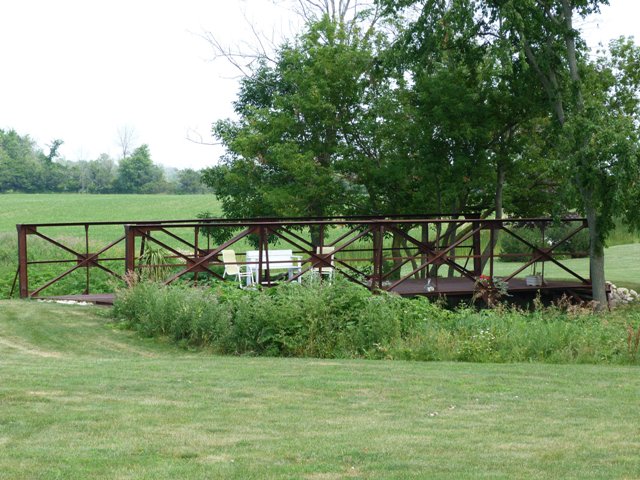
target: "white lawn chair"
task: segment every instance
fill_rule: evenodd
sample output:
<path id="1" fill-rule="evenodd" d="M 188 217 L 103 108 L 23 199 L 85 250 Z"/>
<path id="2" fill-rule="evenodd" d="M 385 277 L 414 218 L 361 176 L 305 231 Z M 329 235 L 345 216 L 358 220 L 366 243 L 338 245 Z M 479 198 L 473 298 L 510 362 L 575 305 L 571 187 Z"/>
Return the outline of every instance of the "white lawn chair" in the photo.
<path id="1" fill-rule="evenodd" d="M 248 286 L 252 283 L 252 272 L 248 269 L 246 265 L 239 265 L 237 262 L 236 255 L 234 250 L 222 250 L 222 257 L 224 265 L 224 269 L 223 278 L 228 275 L 232 276 L 236 276 L 240 286 L 242 289 L 242 279 L 246 277 Z"/>
<path id="2" fill-rule="evenodd" d="M 335 269 L 334 262 L 334 257 L 333 253 L 336 247 L 330 246 L 325 246 L 323 247 L 316 247 L 316 253 L 321 255 L 328 256 L 328 261 L 330 266 L 323 264 L 319 264 L 312 267 L 311 271 L 320 276 L 326 275 L 330 281 L 333 279 Z"/>

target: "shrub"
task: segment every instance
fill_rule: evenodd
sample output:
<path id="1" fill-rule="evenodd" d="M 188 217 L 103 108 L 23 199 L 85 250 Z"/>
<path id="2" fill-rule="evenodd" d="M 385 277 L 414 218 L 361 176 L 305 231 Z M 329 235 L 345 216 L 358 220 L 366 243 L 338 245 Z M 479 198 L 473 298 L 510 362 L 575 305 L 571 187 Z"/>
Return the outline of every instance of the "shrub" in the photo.
<path id="1" fill-rule="evenodd" d="M 635 330 L 640 326 L 640 309 L 632 307 L 604 316 L 576 309 L 570 310 L 554 307 L 527 312 L 502 306 L 492 310 L 479 310 L 466 306 L 453 310 L 448 310 L 424 298 L 407 299 L 390 294 L 372 294 L 361 287 L 337 278 L 333 283 L 324 282 L 292 283 L 265 290 L 240 290 L 234 284 L 220 283 L 209 289 L 166 286 L 143 282 L 118 292 L 113 314 L 145 335 L 164 336 L 185 344 L 206 347 L 217 353 L 232 354 L 334 358 L 392 358 L 414 360 L 446 360 L 480 362 L 541 362 L 638 363 L 637 355 L 628 339 L 631 324 Z"/>
<path id="2" fill-rule="evenodd" d="M 171 270 L 170 264 L 172 259 L 169 258 L 168 252 L 161 247 L 148 244 L 139 258 L 138 262 L 141 272 L 142 277 L 151 281 L 161 281 L 168 275 Z"/>
<path id="3" fill-rule="evenodd" d="M 217 297 L 209 292 L 192 288 L 169 287 L 147 282 L 140 282 L 118 292 L 118 301 L 114 304 L 113 315 L 126 321 L 128 325 L 146 336 L 167 336 L 177 341 L 186 340 L 193 345 L 213 345 L 223 342 L 229 330 L 230 312 L 221 305 Z"/>

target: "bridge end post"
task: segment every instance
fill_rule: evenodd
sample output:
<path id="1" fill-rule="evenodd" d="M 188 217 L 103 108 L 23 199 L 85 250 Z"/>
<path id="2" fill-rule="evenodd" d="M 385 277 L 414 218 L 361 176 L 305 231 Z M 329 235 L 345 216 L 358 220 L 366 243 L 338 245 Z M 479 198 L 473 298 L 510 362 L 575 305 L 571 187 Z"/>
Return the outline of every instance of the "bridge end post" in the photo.
<path id="1" fill-rule="evenodd" d="M 29 298 L 28 281 L 28 270 L 27 247 L 27 234 L 28 230 L 26 226 L 21 224 L 16 225 L 18 236 L 18 263 L 19 265 L 18 270 L 19 286 L 20 298 Z"/>

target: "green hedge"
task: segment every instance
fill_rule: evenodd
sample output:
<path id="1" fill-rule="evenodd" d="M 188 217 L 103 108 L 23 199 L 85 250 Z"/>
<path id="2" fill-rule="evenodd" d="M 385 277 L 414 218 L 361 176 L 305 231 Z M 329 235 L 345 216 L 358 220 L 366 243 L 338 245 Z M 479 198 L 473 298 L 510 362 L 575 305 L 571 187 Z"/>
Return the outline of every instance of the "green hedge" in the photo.
<path id="1" fill-rule="evenodd" d="M 204 347 L 221 354 L 345 358 L 389 358 L 419 360 L 445 360 L 483 362 L 546 362 L 633 363 L 637 361 L 627 344 L 627 325 L 640 326 L 640 308 L 628 309 L 621 313 L 604 316 L 587 313 L 568 313 L 558 308 L 541 309 L 530 312 L 504 307 L 494 310 L 477 310 L 468 306 L 451 312 L 423 298 L 408 299 L 388 294 L 373 295 L 361 287 L 338 279 L 333 283 L 288 284 L 262 291 L 241 290 L 225 284 L 209 289 L 167 287 L 149 283 L 142 283 L 118 293 L 113 312 L 116 318 L 144 335 L 168 337 L 186 346 Z"/>

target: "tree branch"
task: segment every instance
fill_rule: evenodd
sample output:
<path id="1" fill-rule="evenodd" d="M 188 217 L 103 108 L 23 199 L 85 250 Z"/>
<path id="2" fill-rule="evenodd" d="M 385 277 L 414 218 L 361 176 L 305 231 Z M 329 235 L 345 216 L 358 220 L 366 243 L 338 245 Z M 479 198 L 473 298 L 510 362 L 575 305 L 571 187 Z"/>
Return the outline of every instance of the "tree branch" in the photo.
<path id="1" fill-rule="evenodd" d="M 543 72 L 537 60 L 530 44 L 524 35 L 522 35 L 522 39 L 525 55 L 529 63 L 534 69 L 539 78 L 548 97 L 552 101 L 557 118 L 560 124 L 564 124 L 565 120 L 564 110 L 560 94 L 558 90 L 557 80 L 555 76 L 555 72 L 550 71 L 548 76 Z"/>
<path id="2" fill-rule="evenodd" d="M 223 145 L 223 142 L 205 142 L 201 134 L 193 129 L 189 128 L 187 131 L 187 136 L 184 138 L 190 142 L 201 145 L 214 146 Z M 191 135 L 197 136 L 197 139 L 192 138 Z"/>

